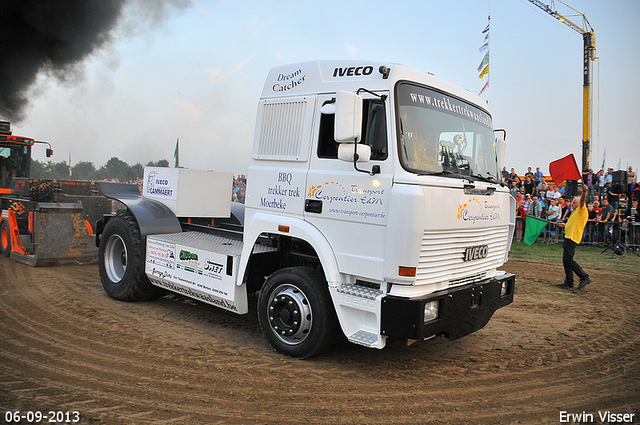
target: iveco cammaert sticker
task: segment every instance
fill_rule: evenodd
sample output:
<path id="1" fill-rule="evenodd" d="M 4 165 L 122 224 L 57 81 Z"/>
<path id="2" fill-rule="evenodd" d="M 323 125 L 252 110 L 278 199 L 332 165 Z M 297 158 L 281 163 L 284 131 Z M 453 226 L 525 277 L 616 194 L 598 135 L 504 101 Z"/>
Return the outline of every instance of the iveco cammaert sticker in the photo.
<path id="1" fill-rule="evenodd" d="M 458 205 L 457 219 L 462 221 L 469 222 L 474 224 L 480 221 L 494 221 L 500 219 L 500 204 L 491 203 L 488 201 L 481 202 L 478 198 L 470 198 L 467 202 Z"/>
<path id="2" fill-rule="evenodd" d="M 145 168 L 145 173 L 143 187 L 143 196 L 160 199 L 177 199 L 178 169 L 162 168 L 152 168 L 154 169 Z"/>

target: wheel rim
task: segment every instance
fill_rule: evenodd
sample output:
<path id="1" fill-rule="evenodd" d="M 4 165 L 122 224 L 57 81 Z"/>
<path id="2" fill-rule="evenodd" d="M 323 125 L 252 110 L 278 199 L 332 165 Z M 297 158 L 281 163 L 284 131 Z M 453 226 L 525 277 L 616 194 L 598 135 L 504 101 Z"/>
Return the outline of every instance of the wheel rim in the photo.
<path id="1" fill-rule="evenodd" d="M 122 279 L 126 271 L 127 263 L 127 251 L 126 246 L 122 238 L 118 235 L 112 235 L 107 242 L 105 250 L 104 262 L 106 274 L 112 282 L 119 283 Z"/>
<path id="2" fill-rule="evenodd" d="M 294 345 L 299 344 L 305 340 L 309 334 L 312 324 L 312 312 L 311 307 L 306 296 L 298 287 L 289 284 L 285 284 L 277 287 L 273 292 L 269 303 L 267 306 L 267 315 L 270 328 L 273 333 L 283 342 L 289 345 Z"/>

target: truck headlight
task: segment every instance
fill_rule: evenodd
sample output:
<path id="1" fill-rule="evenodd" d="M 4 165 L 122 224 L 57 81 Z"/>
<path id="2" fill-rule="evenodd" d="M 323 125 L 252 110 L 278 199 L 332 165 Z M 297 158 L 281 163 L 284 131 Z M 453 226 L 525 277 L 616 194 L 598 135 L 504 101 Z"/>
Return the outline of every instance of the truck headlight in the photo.
<path id="1" fill-rule="evenodd" d="M 440 301 L 434 300 L 436 301 L 431 301 L 425 304 L 424 311 L 424 323 L 427 323 L 434 320 L 438 318 L 439 302 Z"/>
<path id="2" fill-rule="evenodd" d="M 507 282 L 506 280 L 501 283 L 501 297 L 504 297 L 506 294 L 507 296 L 508 288 L 508 280 Z"/>

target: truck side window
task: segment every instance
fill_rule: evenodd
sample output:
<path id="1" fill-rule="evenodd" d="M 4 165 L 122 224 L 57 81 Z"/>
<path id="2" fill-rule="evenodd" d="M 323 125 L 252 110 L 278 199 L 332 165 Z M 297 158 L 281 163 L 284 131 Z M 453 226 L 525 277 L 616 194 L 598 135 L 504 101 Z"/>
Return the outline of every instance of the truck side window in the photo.
<path id="1" fill-rule="evenodd" d="M 371 146 L 371 160 L 384 160 L 388 157 L 387 144 L 386 119 L 385 109 L 383 102 L 374 100 L 364 100 L 363 111 L 363 137 L 361 142 Z M 321 114 L 319 134 L 318 158 L 337 158 L 337 151 L 338 143 L 333 139 L 334 133 L 335 115 L 331 114 Z"/>
<path id="2" fill-rule="evenodd" d="M 371 160 L 384 160 L 388 157 L 387 144 L 387 139 L 386 118 L 384 102 L 376 100 L 364 100 L 363 111 L 363 142 L 371 147 Z"/>
<path id="3" fill-rule="evenodd" d="M 10 172 L 8 171 L 7 160 L 10 154 L 10 148 L 6 147 L 0 147 L 0 188 L 6 188 L 10 187 Z"/>
<path id="4" fill-rule="evenodd" d="M 337 158 L 338 143 L 334 139 L 335 114 L 321 114 L 319 134 L 318 157 L 321 158 Z"/>

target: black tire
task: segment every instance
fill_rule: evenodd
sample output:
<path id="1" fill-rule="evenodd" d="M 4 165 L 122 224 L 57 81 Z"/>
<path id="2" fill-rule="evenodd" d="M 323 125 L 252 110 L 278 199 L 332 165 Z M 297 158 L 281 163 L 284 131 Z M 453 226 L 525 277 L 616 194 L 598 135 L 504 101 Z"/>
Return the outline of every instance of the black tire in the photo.
<path id="1" fill-rule="evenodd" d="M 262 332 L 272 348 L 277 352 L 294 358 L 303 359 L 319 354 L 330 348 L 336 337 L 339 330 L 337 318 L 323 273 L 315 269 L 307 267 L 294 267 L 280 270 L 272 274 L 266 281 L 260 293 L 258 301 L 258 316 Z"/>
<path id="2" fill-rule="evenodd" d="M 112 298 L 123 301 L 140 301 L 153 299 L 163 294 L 164 290 L 151 284 L 145 273 L 145 251 L 137 222 L 133 214 L 127 211 L 116 215 L 108 221 L 101 236 L 98 258 L 100 276 L 104 290 Z"/>
<path id="3" fill-rule="evenodd" d="M 8 222 L 5 218 L 0 221 L 0 254 L 6 257 L 10 256 L 11 250 L 11 242 L 10 227 Z"/>

